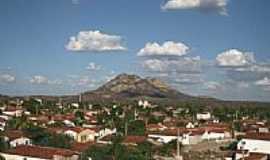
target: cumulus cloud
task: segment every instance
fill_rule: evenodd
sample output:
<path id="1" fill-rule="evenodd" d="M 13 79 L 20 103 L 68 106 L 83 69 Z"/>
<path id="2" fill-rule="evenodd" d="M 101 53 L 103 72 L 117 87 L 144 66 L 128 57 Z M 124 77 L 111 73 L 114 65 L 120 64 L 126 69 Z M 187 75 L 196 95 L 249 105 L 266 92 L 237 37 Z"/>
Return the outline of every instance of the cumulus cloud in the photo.
<path id="1" fill-rule="evenodd" d="M 122 44 L 122 37 L 117 35 L 111 35 L 104 33 L 101 32 L 97 30 L 93 30 L 95 31 L 82 31 L 77 34 L 77 36 L 74 36 L 70 37 L 68 44 L 65 46 L 67 50 L 72 51 L 95 51 L 99 52 L 110 51 L 117 51 L 126 50 L 126 49 Z"/>
<path id="2" fill-rule="evenodd" d="M 235 49 L 232 49 L 225 51 L 219 54 L 216 58 L 217 65 L 221 67 L 247 67 L 253 64 L 255 61 L 253 54 L 247 52 L 243 52 L 239 50 Z"/>
<path id="3" fill-rule="evenodd" d="M 0 76 L 0 82 L 3 83 L 11 83 L 15 82 L 16 78 L 15 76 L 8 74 L 3 74 L 1 75 Z"/>
<path id="4" fill-rule="evenodd" d="M 167 41 L 162 44 L 159 44 L 155 42 L 151 43 L 152 42 L 146 43 L 146 44 L 144 48 L 140 49 L 140 50 L 137 55 L 140 56 L 182 56 L 187 54 L 189 50 L 189 47 L 186 45 L 180 42 Z"/>
<path id="5" fill-rule="evenodd" d="M 185 58 L 177 59 L 148 59 L 144 61 L 143 62 L 142 64 L 144 69 L 148 70 L 146 71 L 159 72 L 166 72 L 187 73 L 192 73 L 192 74 L 196 73 L 196 74 L 201 72 L 200 65 L 200 57 L 183 57 Z"/>
<path id="6" fill-rule="evenodd" d="M 93 62 L 90 62 L 86 68 L 88 70 L 93 71 L 97 71 L 101 69 L 102 68 L 101 65 L 99 65 Z"/>
<path id="7" fill-rule="evenodd" d="M 193 9 L 197 9 L 202 11 L 211 12 L 215 11 L 222 15 L 227 15 L 226 7 L 228 4 L 228 0 L 168 0 L 162 7 L 163 10 L 174 10 Z"/>

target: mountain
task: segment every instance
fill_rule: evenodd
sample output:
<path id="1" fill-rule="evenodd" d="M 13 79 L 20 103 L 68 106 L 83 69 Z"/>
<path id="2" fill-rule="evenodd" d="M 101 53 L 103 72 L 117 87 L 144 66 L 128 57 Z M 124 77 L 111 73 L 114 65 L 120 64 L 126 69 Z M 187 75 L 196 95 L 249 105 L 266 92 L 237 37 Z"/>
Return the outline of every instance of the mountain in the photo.
<path id="1" fill-rule="evenodd" d="M 99 98 L 108 99 L 119 99 L 134 98 L 145 97 L 163 99 L 170 99 L 189 100 L 193 98 L 193 97 L 182 93 L 175 90 L 171 88 L 163 82 L 157 79 L 153 78 L 142 78 L 136 75 L 121 74 L 116 77 L 94 91 L 86 92 L 83 95 L 83 99 L 86 100 Z"/>
<path id="2" fill-rule="evenodd" d="M 268 102 L 237 101 L 226 101 L 213 98 L 209 97 L 201 96 L 197 97 L 188 95 L 180 92 L 170 87 L 163 82 L 157 79 L 153 78 L 142 78 L 135 75 L 121 74 L 116 77 L 97 89 L 92 91 L 81 93 L 83 102 L 99 103 L 104 102 L 113 102 L 117 101 L 122 102 L 128 102 L 140 99 L 145 99 L 146 98 L 155 103 L 166 106 L 167 105 L 177 105 L 182 102 L 195 103 L 202 106 L 218 107 L 222 106 L 231 107 L 237 107 L 241 106 L 252 107 L 269 107 L 270 103 Z M 79 95 L 66 95 L 60 96 L 38 95 L 16 97 L 3 95 L 0 95 L 0 102 L 2 101 L 19 98 L 22 99 L 37 98 L 41 98 L 45 100 L 52 101 L 58 101 L 60 100 L 65 103 L 78 102 L 79 98 Z"/>

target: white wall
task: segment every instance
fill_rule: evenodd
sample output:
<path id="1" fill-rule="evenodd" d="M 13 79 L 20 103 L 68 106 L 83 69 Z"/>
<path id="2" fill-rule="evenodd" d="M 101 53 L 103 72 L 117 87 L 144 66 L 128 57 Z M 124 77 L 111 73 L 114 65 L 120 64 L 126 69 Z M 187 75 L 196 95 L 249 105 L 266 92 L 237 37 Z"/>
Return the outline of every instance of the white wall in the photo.
<path id="1" fill-rule="evenodd" d="M 270 154 L 270 141 L 264 140 L 259 140 L 247 139 L 243 139 L 238 143 L 237 148 L 240 149 L 242 142 L 245 142 L 244 146 L 243 144 L 243 149 L 245 150 L 249 150 L 251 152 L 259 153 L 263 153 Z"/>
<path id="2" fill-rule="evenodd" d="M 11 147 L 16 147 L 18 145 L 31 145 L 31 140 L 29 138 L 21 137 L 22 138 L 18 138 L 14 140 L 9 142 Z"/>
<path id="3" fill-rule="evenodd" d="M 158 138 L 159 140 L 158 141 L 163 143 L 167 143 L 173 140 L 177 139 L 177 136 L 171 136 L 161 135 L 149 134 L 148 137 L 153 138 Z"/>

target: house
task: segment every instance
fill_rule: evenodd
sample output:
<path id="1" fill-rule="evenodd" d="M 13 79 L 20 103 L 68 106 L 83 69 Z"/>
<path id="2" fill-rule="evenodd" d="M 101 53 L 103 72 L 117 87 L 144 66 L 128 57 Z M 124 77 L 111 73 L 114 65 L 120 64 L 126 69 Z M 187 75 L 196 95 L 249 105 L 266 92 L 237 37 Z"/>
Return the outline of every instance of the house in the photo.
<path id="1" fill-rule="evenodd" d="M 186 125 L 186 128 L 190 129 L 191 128 L 195 128 L 195 126 L 192 122 L 188 122 Z"/>
<path id="2" fill-rule="evenodd" d="M 211 113 L 209 112 L 205 112 L 201 113 L 197 113 L 196 116 L 197 120 L 210 120 L 211 118 Z"/>
<path id="3" fill-rule="evenodd" d="M 242 150 L 248 150 L 250 152 L 257 153 L 270 154 L 270 133 L 247 133 L 242 139 L 242 140 L 238 142 L 237 147 L 237 149 Z"/>
<path id="4" fill-rule="evenodd" d="M 18 117 L 22 116 L 23 110 L 15 107 L 8 107 L 3 111 L 2 112 L 3 114 L 11 117 Z"/>
<path id="5" fill-rule="evenodd" d="M 3 137 L 4 135 L 5 140 L 8 142 L 11 147 L 15 147 L 21 145 L 31 145 L 31 139 L 26 136 L 25 136 L 23 132 L 18 130 L 7 130 L 9 131 L 5 131 Z"/>
<path id="6" fill-rule="evenodd" d="M 204 132 L 205 131 L 203 135 L 202 134 L 202 139 L 205 140 L 222 140 L 226 139 L 231 138 L 231 134 L 227 129 L 219 128 L 204 128 Z"/>
<path id="7" fill-rule="evenodd" d="M 8 150 L 3 153 L 0 153 L 5 159 L 6 160 L 77 160 L 79 159 L 79 155 L 77 152 L 65 149 L 55 148 L 50 147 L 32 146 L 18 146 L 14 148 Z"/>
<path id="8" fill-rule="evenodd" d="M 218 128 L 212 128 L 202 127 L 200 128 L 194 128 L 190 129 L 184 128 L 179 128 L 179 141 L 181 141 L 183 145 L 191 145 L 199 143 L 203 141 L 204 140 L 222 140 L 231 137 L 230 132 L 229 133 L 226 129 Z M 178 133 L 177 129 L 168 129 L 161 131 L 157 131 L 149 132 L 148 135 L 149 138 L 155 139 L 159 142 L 163 143 L 167 143 L 173 140 L 177 139 Z"/>
<path id="9" fill-rule="evenodd" d="M 140 100 L 138 102 L 138 106 L 145 108 L 152 106 L 151 105 L 148 101 L 144 100 L 146 101 Z"/>
<path id="10" fill-rule="evenodd" d="M 70 136 L 77 142 L 81 143 L 85 143 L 90 141 L 94 141 L 95 139 L 96 132 L 94 130 L 86 128 L 78 127 L 69 127 L 64 129 L 63 134 L 69 135 Z"/>
<path id="11" fill-rule="evenodd" d="M 177 134 L 178 136 L 177 129 L 165 129 L 167 130 L 159 131 L 152 131 L 148 132 L 148 138 L 155 140 L 158 142 L 163 143 L 168 143 L 176 139 L 177 139 Z M 188 131 L 184 129 L 181 128 L 180 131 L 180 135 L 183 135 L 184 133 L 188 133 Z"/>

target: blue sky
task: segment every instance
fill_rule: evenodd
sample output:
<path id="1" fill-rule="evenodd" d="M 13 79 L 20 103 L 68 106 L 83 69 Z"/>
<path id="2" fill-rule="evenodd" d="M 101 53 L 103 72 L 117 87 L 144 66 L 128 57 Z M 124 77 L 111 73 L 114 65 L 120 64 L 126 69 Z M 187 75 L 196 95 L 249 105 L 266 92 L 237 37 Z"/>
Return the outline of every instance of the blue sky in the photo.
<path id="1" fill-rule="evenodd" d="M 270 94 L 270 49 L 269 45 L 270 39 L 270 13 L 269 9 L 270 1 L 266 0 L 257 1 L 253 0 L 199 0 L 200 3 L 186 3 L 181 0 L 138 0 L 134 1 L 120 0 L 111 1 L 105 0 L 48 0 L 44 1 L 30 0 L 2 0 L 0 8 L 0 93 L 12 95 L 47 94 L 72 94 L 88 90 L 94 89 L 116 75 L 123 72 L 156 77 L 165 81 L 175 88 L 186 93 L 196 95 L 206 95 L 224 99 L 243 100 L 253 100 L 268 101 Z"/>

